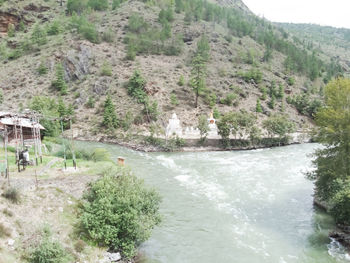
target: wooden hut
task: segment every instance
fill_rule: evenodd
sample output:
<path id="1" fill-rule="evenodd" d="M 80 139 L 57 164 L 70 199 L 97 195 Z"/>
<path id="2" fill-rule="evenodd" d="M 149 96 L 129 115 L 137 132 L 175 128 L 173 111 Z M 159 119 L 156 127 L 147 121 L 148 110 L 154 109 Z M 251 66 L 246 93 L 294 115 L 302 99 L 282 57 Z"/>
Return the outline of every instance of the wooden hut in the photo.
<path id="1" fill-rule="evenodd" d="M 11 144 L 16 143 L 16 137 L 18 141 L 22 137 L 25 144 L 33 144 L 35 138 L 40 138 L 41 140 L 43 136 L 41 131 L 45 129 L 41 124 L 33 120 L 30 115 L 25 115 L 15 114 L 7 112 L 0 112 L 0 131 L 4 131 L 6 126 L 8 138 L 8 142 Z M 16 135 L 16 130 L 17 132 L 17 138 Z"/>

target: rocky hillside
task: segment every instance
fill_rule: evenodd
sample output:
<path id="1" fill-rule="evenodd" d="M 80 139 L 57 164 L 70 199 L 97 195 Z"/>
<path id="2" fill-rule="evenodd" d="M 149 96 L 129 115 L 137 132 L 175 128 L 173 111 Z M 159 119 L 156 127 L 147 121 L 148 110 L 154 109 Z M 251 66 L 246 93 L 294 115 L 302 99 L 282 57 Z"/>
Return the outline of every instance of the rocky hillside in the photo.
<path id="1" fill-rule="evenodd" d="M 312 47 L 306 48 L 302 40 L 280 27 L 254 16 L 240 0 L 192 1 L 176 0 L 174 6 L 170 6 L 166 0 L 150 1 L 123 0 L 103 1 L 61 1 L 45 0 L 28 1 L 8 0 L 2 2 L 0 9 L 0 60 L 0 87 L 3 91 L 2 110 L 18 111 L 29 108 L 41 111 L 45 116 L 61 116 L 74 113 L 77 137 L 99 139 L 111 131 L 102 126 L 105 101 L 109 94 L 115 106 L 118 120 L 112 135 L 120 139 L 131 140 L 131 134 L 143 134 L 156 125 L 162 129 L 173 112 L 177 113 L 184 126 L 196 126 L 200 115 L 214 110 L 215 114 L 243 110 L 255 114 L 259 123 L 273 114 L 285 114 L 301 128 L 312 125 L 312 114 L 321 103 L 323 87 L 332 77 L 343 74 L 349 70 L 347 59 L 350 53 L 346 50 L 338 57 L 328 52 L 319 52 L 316 37 Z M 195 108 L 195 94 L 190 84 L 193 77 L 193 59 L 198 52 L 199 47 L 209 44 L 208 57 L 205 61 L 205 86 L 199 94 L 199 106 Z M 144 81 L 142 92 L 147 98 L 147 102 L 136 99 L 130 92 L 130 80 L 137 69 Z M 261 112 L 256 112 L 259 101 L 261 105 Z M 157 112 L 151 118 L 148 111 Z"/>

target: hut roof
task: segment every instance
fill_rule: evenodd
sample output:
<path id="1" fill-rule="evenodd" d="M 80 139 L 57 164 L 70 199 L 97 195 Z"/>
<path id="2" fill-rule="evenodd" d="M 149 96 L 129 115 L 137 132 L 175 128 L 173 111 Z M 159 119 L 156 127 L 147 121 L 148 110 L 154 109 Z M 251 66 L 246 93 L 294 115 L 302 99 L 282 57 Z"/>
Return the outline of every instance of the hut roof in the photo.
<path id="1" fill-rule="evenodd" d="M 38 128 L 42 130 L 46 130 L 45 129 L 41 124 L 32 122 L 29 118 L 16 118 L 16 119 L 12 117 L 2 117 L 1 112 L 0 114 L 0 128 L 1 130 L 1 126 L 5 125 L 10 126 L 15 126 L 15 125 L 24 127 L 29 128 L 34 128 L 32 127 Z"/>

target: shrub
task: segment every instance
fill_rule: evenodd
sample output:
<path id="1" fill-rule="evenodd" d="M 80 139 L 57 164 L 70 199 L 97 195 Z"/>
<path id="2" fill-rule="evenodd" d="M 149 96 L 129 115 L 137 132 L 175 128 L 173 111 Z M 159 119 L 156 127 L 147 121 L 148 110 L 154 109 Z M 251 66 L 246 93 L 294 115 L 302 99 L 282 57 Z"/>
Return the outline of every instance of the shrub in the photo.
<path id="1" fill-rule="evenodd" d="M 86 107 L 89 108 L 94 108 L 95 106 L 95 101 L 94 97 L 90 96 L 86 104 Z"/>
<path id="2" fill-rule="evenodd" d="M 170 97 L 170 101 L 172 105 L 177 106 L 179 104 L 176 94 L 172 93 Z"/>
<path id="3" fill-rule="evenodd" d="M 92 8 L 91 9 L 99 11 L 107 10 L 108 8 L 108 0 L 89 0 L 88 2 L 88 6 Z"/>
<path id="4" fill-rule="evenodd" d="M 52 87 L 53 87 L 60 92 L 61 95 L 65 95 L 67 94 L 67 90 L 68 88 L 64 78 L 64 69 L 62 64 L 60 62 L 56 67 L 56 80 L 52 82 Z"/>
<path id="5" fill-rule="evenodd" d="M 110 43 L 114 42 L 115 36 L 115 35 L 114 31 L 110 28 L 107 29 L 107 30 L 103 32 L 102 36 L 102 40 L 106 42 Z"/>
<path id="6" fill-rule="evenodd" d="M 57 21 L 53 21 L 48 27 L 46 31 L 49 36 L 56 35 L 60 34 L 62 31 L 63 30 L 59 21 L 55 20 Z"/>
<path id="7" fill-rule="evenodd" d="M 12 37 L 11 38 L 15 36 L 15 26 L 13 24 L 9 24 L 8 26 L 8 30 L 7 33 L 8 37 Z"/>
<path id="8" fill-rule="evenodd" d="M 99 35 L 98 33 L 95 25 L 91 23 L 84 23 L 80 29 L 80 31 L 84 38 L 89 41 L 93 43 L 99 43 L 100 41 Z"/>
<path id="9" fill-rule="evenodd" d="M 34 27 L 31 37 L 32 42 L 40 46 L 46 44 L 47 42 L 46 32 L 38 25 L 40 24 L 36 24 Z"/>
<path id="10" fill-rule="evenodd" d="M 44 230 L 42 239 L 38 245 L 37 243 L 30 253 L 29 258 L 29 262 L 32 263 L 65 263 L 72 262 L 72 258 L 62 246 L 58 241 L 56 241 L 52 240 L 50 232 L 45 232 L 45 230 Z"/>
<path id="11" fill-rule="evenodd" d="M 349 225 L 350 223 L 350 192 L 349 185 L 348 183 L 347 187 L 343 187 L 343 189 L 337 192 L 332 199 L 333 206 L 332 207 L 331 212 L 335 218 L 338 224 L 339 223 Z"/>
<path id="12" fill-rule="evenodd" d="M 11 202 L 15 204 L 19 204 L 21 201 L 20 193 L 18 189 L 16 188 L 11 187 L 11 188 L 6 189 L 2 195 L 2 196 L 11 201 Z"/>
<path id="13" fill-rule="evenodd" d="M 130 130 L 129 129 L 134 121 L 133 114 L 129 111 L 128 111 L 125 116 L 121 123 L 121 125 L 124 131 Z"/>
<path id="14" fill-rule="evenodd" d="M 112 76 L 112 68 L 108 62 L 106 61 L 105 61 L 102 66 L 101 68 L 100 75 L 103 76 Z"/>
<path id="15" fill-rule="evenodd" d="M 146 189 L 142 180 L 138 179 L 125 169 L 119 169 L 115 175 L 106 175 L 95 182 L 90 184 L 89 188 L 85 193 L 83 198 L 84 202 L 82 207 L 81 222 L 82 229 L 85 230 L 89 238 L 102 245 L 107 246 L 112 250 L 121 251 L 125 257 L 130 258 L 136 255 L 136 249 L 138 245 L 147 240 L 150 236 L 152 228 L 160 222 L 159 208 L 161 199 L 159 195 L 153 190 Z"/>
<path id="16" fill-rule="evenodd" d="M 67 5 L 67 11 L 69 14 L 73 14 L 74 12 L 80 14 L 87 8 L 87 1 L 85 0 L 68 0 Z"/>
<path id="17" fill-rule="evenodd" d="M 288 85 L 292 86 L 293 85 L 295 84 L 295 79 L 293 77 L 289 77 L 287 80 Z"/>
<path id="18" fill-rule="evenodd" d="M 159 114 L 158 108 L 158 104 L 157 101 L 155 101 L 151 102 L 148 97 L 147 97 L 144 103 L 144 108 L 142 112 L 145 117 L 146 117 L 147 121 L 147 122 L 156 121 L 157 121 Z"/>
<path id="19" fill-rule="evenodd" d="M 225 98 L 221 99 L 220 103 L 221 102 L 223 104 L 225 104 L 229 106 L 232 106 L 234 101 L 237 99 L 237 95 L 234 93 L 229 93 Z"/>
<path id="20" fill-rule="evenodd" d="M 259 69 L 251 69 L 250 71 L 243 73 L 239 73 L 239 76 L 245 80 L 246 82 L 250 82 L 252 80 L 257 84 L 261 83 L 263 74 L 262 73 Z"/>
<path id="21" fill-rule="evenodd" d="M 91 155 L 91 160 L 95 162 L 108 161 L 112 160 L 111 159 L 110 153 L 105 149 L 103 148 L 96 148 Z"/>
<path id="22" fill-rule="evenodd" d="M 40 75 L 44 75 L 48 73 L 48 69 L 44 62 L 41 62 L 37 70 L 38 74 Z"/>
<path id="23" fill-rule="evenodd" d="M 112 10 L 115 10 L 120 7 L 121 3 L 125 1 L 121 0 L 113 0 L 112 5 Z"/>
<path id="24" fill-rule="evenodd" d="M 141 73 L 139 70 L 135 70 L 127 85 L 127 90 L 129 95 L 136 99 L 138 103 L 144 103 L 146 99 L 147 95 L 145 91 L 146 80 L 142 77 Z"/>
<path id="25" fill-rule="evenodd" d="M 184 86 L 185 82 L 185 79 L 183 75 L 181 75 L 179 79 L 178 84 L 180 86 Z"/>

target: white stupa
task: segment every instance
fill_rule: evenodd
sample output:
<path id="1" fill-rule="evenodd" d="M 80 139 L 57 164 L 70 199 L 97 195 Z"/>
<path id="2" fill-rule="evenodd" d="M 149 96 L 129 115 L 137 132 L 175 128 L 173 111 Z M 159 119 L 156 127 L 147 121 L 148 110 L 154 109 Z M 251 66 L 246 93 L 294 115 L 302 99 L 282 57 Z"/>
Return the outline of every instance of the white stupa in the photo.
<path id="1" fill-rule="evenodd" d="M 212 111 L 208 120 L 209 134 L 210 135 L 218 135 L 218 127 L 217 129 L 216 121 L 213 116 L 213 111 Z"/>
<path id="2" fill-rule="evenodd" d="M 180 121 L 177 117 L 176 113 L 174 113 L 173 112 L 171 120 L 170 118 L 169 121 L 168 125 L 166 129 L 166 136 L 168 137 L 174 135 L 176 135 L 180 137 L 182 136 L 182 128 L 180 122 Z"/>

